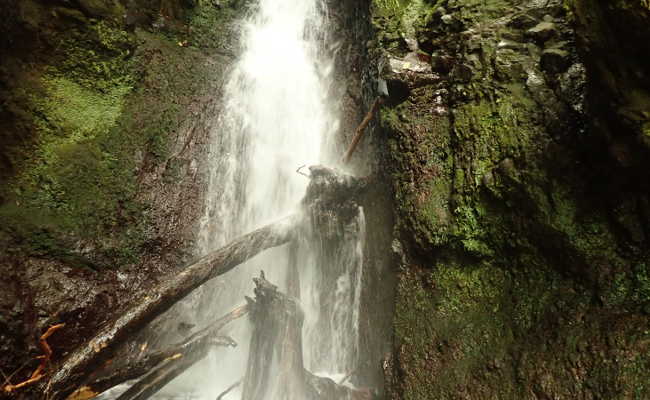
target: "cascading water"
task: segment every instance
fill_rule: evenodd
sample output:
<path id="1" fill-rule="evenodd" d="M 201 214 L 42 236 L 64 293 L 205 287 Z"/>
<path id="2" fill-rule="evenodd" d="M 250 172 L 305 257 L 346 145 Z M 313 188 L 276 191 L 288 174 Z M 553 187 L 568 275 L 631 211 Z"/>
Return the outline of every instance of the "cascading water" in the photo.
<path id="1" fill-rule="evenodd" d="M 204 254 L 223 245 L 236 236 L 298 209 L 309 181 L 295 171 L 300 166 L 334 162 L 330 143 L 337 133 L 339 120 L 328 102 L 332 83 L 332 61 L 327 50 L 326 9 L 320 0 L 261 0 L 243 26 L 243 52 L 230 77 L 226 91 L 226 105 L 212 134 L 210 176 L 205 215 L 201 223 L 201 232 L 197 253 Z M 330 240 L 317 233 L 300 239 L 297 264 L 301 274 L 301 302 L 305 315 L 303 347 L 306 368 L 317 374 L 342 377 L 357 368 L 359 301 L 362 271 L 362 252 L 365 229 L 362 209 L 358 208 L 355 218 L 340 229 L 338 240 Z M 242 302 L 244 295 L 252 292 L 252 277 L 263 268 L 268 279 L 286 291 L 285 281 L 289 263 L 288 245 L 265 252 L 195 292 L 183 306 L 194 314 L 193 318 L 199 325 L 217 317 Z M 193 393 L 198 398 L 213 399 L 224 389 L 244 376 L 248 357 L 249 323 L 243 320 L 233 324 L 229 333 L 239 344 L 239 348 L 216 350 L 166 389 L 167 393 Z M 228 394 L 231 399 L 239 398 L 241 391 Z M 264 397 L 273 400 L 272 393 Z"/>

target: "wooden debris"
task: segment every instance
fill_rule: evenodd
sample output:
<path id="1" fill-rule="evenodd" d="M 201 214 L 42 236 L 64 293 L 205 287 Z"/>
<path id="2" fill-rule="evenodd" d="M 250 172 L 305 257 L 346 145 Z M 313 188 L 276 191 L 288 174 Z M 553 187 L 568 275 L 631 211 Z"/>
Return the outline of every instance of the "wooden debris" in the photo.
<path id="1" fill-rule="evenodd" d="M 384 98 L 380 96 L 376 98 L 367 114 L 360 124 L 356 130 L 352 141 L 343 159 L 343 163 L 348 163 L 352 155 L 356 149 L 363 136 L 365 129 L 378 109 L 380 105 L 384 103 Z"/>
<path id="2" fill-rule="evenodd" d="M 125 311 L 120 317 L 106 325 L 86 344 L 77 349 L 61 364 L 48 383 L 49 393 L 54 398 L 65 398 L 76 389 L 78 385 L 71 386 L 72 382 L 85 382 L 90 374 L 110 358 L 117 347 L 155 318 L 208 280 L 225 273 L 257 254 L 269 248 L 281 245 L 290 240 L 292 232 L 299 220 L 296 216 L 290 216 L 258 229 L 234 240 L 222 248 L 208 254 L 179 273 L 163 281 L 147 293 L 146 297 L 136 302 L 135 306 Z"/>
<path id="3" fill-rule="evenodd" d="M 217 400 L 221 400 L 230 392 L 241 384 L 241 380 L 236 382 L 231 385 L 225 390 L 221 393 L 220 393 L 216 399 Z"/>
<path id="4" fill-rule="evenodd" d="M 52 326 L 40 337 L 39 342 L 44 354 L 36 358 L 41 360 L 39 365 L 27 380 L 16 385 L 8 384 L 3 387 L 5 392 L 10 393 L 16 390 L 34 383 L 43 378 L 45 369 L 52 356 L 52 350 L 46 340 L 54 333 L 65 326 L 65 324 L 59 324 Z"/>
<path id="5" fill-rule="evenodd" d="M 247 314 L 248 306 L 242 305 L 218 319 L 205 328 L 189 336 L 181 342 L 166 349 L 149 353 L 134 361 L 127 362 L 125 366 L 118 366 L 111 373 L 92 379 L 70 395 L 66 400 L 78 400 L 84 398 L 74 397 L 79 396 L 78 392 L 94 393 L 96 395 L 122 383 L 144 376 L 162 365 L 183 357 L 187 359 L 190 353 L 198 353 L 193 362 L 200 360 L 212 346 L 229 346 L 233 347 L 237 344 L 230 338 L 226 336 L 215 336 L 225 325 Z M 190 363 L 187 367 L 194 364 Z"/>

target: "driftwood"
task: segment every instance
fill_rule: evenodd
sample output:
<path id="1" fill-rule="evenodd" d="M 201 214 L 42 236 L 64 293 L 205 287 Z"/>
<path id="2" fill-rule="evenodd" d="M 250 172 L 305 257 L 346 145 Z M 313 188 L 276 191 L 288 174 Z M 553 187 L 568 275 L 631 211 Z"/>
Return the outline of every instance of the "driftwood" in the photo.
<path id="1" fill-rule="evenodd" d="M 145 400 L 149 398 L 160 390 L 172 380 L 184 372 L 207 355 L 209 346 L 235 346 L 236 344 L 230 337 L 211 337 L 207 335 L 190 344 L 184 353 L 179 353 L 167 359 L 158 367 L 152 371 L 122 394 L 117 400 Z"/>
<path id="2" fill-rule="evenodd" d="M 367 114 L 360 124 L 356 130 L 352 141 L 346 153 L 343 158 L 343 163 L 348 163 L 350 159 L 357 147 L 365 131 L 365 129 L 369 123 L 379 107 L 384 102 L 384 98 L 380 96 L 376 98 Z"/>
<path id="3" fill-rule="evenodd" d="M 67 357 L 52 376 L 46 388 L 43 388 L 49 399 L 63 399 L 78 388 L 78 383 L 86 380 L 90 374 L 106 361 L 120 344 L 151 321 L 205 282 L 228 271 L 266 249 L 284 244 L 290 240 L 291 234 L 299 219 L 295 216 L 291 216 L 277 222 L 270 224 L 238 238 L 222 248 L 208 254 L 176 275 L 171 277 L 149 291 L 135 306 L 124 313 L 116 320 L 111 322 L 102 329 L 91 340 Z"/>
<path id="4" fill-rule="evenodd" d="M 280 398 L 288 400 L 336 400 L 340 399 L 365 400 L 370 399 L 370 392 L 362 390 L 357 390 L 337 384 L 333 380 L 314 375 L 304 368 L 302 348 L 302 326 L 304 317 L 298 301 L 292 297 L 278 291 L 277 287 L 266 280 L 263 275 L 259 278 L 255 278 L 255 299 L 249 299 L 250 316 L 253 326 L 248 364 L 243 384 L 242 400 L 263 400 L 269 398 Z"/>
<path id="5" fill-rule="evenodd" d="M 149 373 L 155 369 L 183 357 L 187 359 L 194 356 L 190 353 L 206 354 L 211 346 L 236 346 L 235 342 L 227 336 L 215 336 L 228 323 L 245 315 L 248 311 L 248 306 L 244 305 L 234 309 L 205 328 L 191 335 L 179 343 L 163 350 L 151 352 L 133 361 L 118 366 L 98 377 L 91 377 L 89 381 L 69 396 L 70 400 L 83 398 L 82 393 L 87 396 L 91 394 L 96 395 L 127 381 L 139 378 Z M 201 358 L 195 358 L 194 363 Z"/>
<path id="6" fill-rule="evenodd" d="M 216 400 L 221 400 L 229 393 L 241 384 L 241 380 L 236 382 L 231 385 L 217 396 Z"/>
<path id="7" fill-rule="evenodd" d="M 284 244 L 290 241 L 294 232 L 300 225 L 300 216 L 293 215 L 237 238 L 229 244 L 203 257 L 176 275 L 170 277 L 149 291 L 145 297 L 135 302 L 135 306 L 124 311 L 120 317 L 104 326 L 94 337 L 63 360 L 47 383 L 43 383 L 41 388 L 46 398 L 53 400 L 64 399 L 72 400 L 71 393 L 81 393 L 84 383 L 111 358 L 117 348 L 130 337 L 195 289 L 207 281 L 228 271 L 266 249 Z M 357 211 L 356 202 L 350 199 L 359 197 L 368 186 L 368 179 L 344 175 L 332 169 L 320 166 L 309 167 L 311 181 L 303 202 L 314 225 L 327 221 L 331 222 L 331 218 L 327 217 L 321 221 L 318 215 L 333 215 L 344 220 L 354 217 Z M 183 365 L 179 363 L 170 363 L 162 377 L 174 375 L 176 369 L 171 365 Z M 298 296 L 299 284 L 289 282 L 290 294 Z M 292 256 L 292 272 L 297 272 L 295 256 Z M 148 366 L 127 366 L 134 371 Z M 305 377 L 306 372 L 301 372 Z"/>

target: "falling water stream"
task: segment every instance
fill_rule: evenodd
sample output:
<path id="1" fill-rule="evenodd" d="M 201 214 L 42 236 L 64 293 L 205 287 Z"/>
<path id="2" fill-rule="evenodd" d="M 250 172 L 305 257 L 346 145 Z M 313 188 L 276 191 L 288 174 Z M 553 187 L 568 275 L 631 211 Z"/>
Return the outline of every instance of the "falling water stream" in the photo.
<path id="1" fill-rule="evenodd" d="M 204 254 L 225 244 L 236 236 L 297 210 L 309 180 L 295 172 L 302 165 L 324 164 L 336 167 L 331 144 L 338 130 L 338 118 L 331 103 L 333 61 L 328 40 L 326 7 L 320 0 L 261 0 L 244 23 L 242 35 L 243 51 L 230 76 L 225 92 L 225 106 L 211 135 L 209 186 L 197 254 Z M 301 279 L 300 301 L 305 314 L 303 333 L 303 350 L 306 368 L 314 373 L 338 379 L 356 369 L 358 354 L 358 318 L 365 226 L 363 210 L 359 208 L 358 216 L 344 230 L 339 244 L 332 247 L 315 239 L 303 238 L 297 253 Z M 285 290 L 289 259 L 288 244 L 265 252 L 196 291 L 182 306 L 187 317 L 198 325 L 204 324 L 242 303 L 245 295 L 252 295 L 252 277 L 264 270 L 268 280 Z M 159 397 L 212 399 L 245 374 L 251 323 L 244 318 L 233 323 L 226 332 L 239 343 L 236 349 L 217 349 L 163 390 Z M 239 399 L 242 393 L 235 390 L 227 395 L 226 399 Z M 267 393 L 268 400 L 275 400 L 273 393 Z"/>

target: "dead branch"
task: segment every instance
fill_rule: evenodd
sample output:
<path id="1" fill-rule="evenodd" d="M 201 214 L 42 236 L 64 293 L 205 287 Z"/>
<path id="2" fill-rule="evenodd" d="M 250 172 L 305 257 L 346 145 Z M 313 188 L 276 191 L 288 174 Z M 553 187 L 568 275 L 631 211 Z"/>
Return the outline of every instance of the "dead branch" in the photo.
<path id="1" fill-rule="evenodd" d="M 226 395 L 241 384 L 241 380 L 239 380 L 231 385 L 217 396 L 216 400 L 222 400 L 224 397 Z"/>
<path id="2" fill-rule="evenodd" d="M 384 98 L 380 96 L 376 98 L 370 109 L 356 130 L 352 141 L 343 159 L 343 163 L 347 163 L 356 149 L 359 143 L 363 136 L 365 129 L 371 120 L 375 113 L 379 107 L 384 102 Z"/>
<path id="3" fill-rule="evenodd" d="M 126 365 L 117 367 L 110 373 L 98 378 L 91 377 L 87 383 L 83 385 L 69 396 L 66 400 L 74 400 L 80 398 L 80 394 L 85 393 L 97 395 L 111 388 L 127 381 L 135 379 L 147 374 L 168 360 L 188 353 L 189 349 L 194 348 L 205 353 L 212 346 L 232 346 L 236 344 L 229 338 L 224 336 L 214 337 L 223 327 L 234 320 L 243 317 L 248 311 L 248 305 L 242 305 L 218 319 L 203 329 L 189 336 L 181 342 L 163 350 L 152 352 L 133 362 L 127 362 Z"/>
<path id="4" fill-rule="evenodd" d="M 4 391 L 8 393 L 12 392 L 17 389 L 30 385 L 40 380 L 44 376 L 43 372 L 51 358 L 52 354 L 52 350 L 46 340 L 54 333 L 65 326 L 65 324 L 58 324 L 48 328 L 48 330 L 39 338 L 39 343 L 44 354 L 36 358 L 41 360 L 37 368 L 27 380 L 16 385 L 9 383 L 4 386 Z"/>
<path id="5" fill-rule="evenodd" d="M 135 306 L 125 311 L 122 316 L 104 326 L 93 338 L 70 355 L 60 366 L 50 380 L 47 386 L 49 394 L 54 398 L 64 398 L 77 389 L 78 383 L 86 380 L 88 376 L 108 359 L 119 345 L 151 321 L 205 282 L 228 271 L 264 250 L 284 244 L 290 240 L 291 234 L 298 221 L 298 216 L 289 216 L 277 222 L 270 224 L 238 238 L 220 249 L 208 254 L 186 268 L 181 272 L 166 279 L 147 293 L 143 298 L 134 302 Z"/>
<path id="6" fill-rule="evenodd" d="M 246 373 L 243 383 L 242 400 L 260 400 L 268 398 L 275 398 L 309 400 L 365 400 L 369 399 L 365 391 L 357 390 L 338 384 L 331 379 L 317 376 L 308 371 L 304 367 L 302 348 L 302 328 L 304 316 L 298 301 L 294 298 L 278 291 L 277 287 L 262 277 L 254 278 L 255 286 L 255 299 L 248 299 L 251 307 L 250 317 L 253 324 L 253 333 L 251 338 L 249 356 Z"/>
<path id="7" fill-rule="evenodd" d="M 306 165 L 303 165 L 299 167 L 296 171 L 296 173 L 297 173 L 306 177 L 309 178 L 309 175 L 308 175 L 301 171 L 305 166 L 306 168 Z"/>
<path id="8" fill-rule="evenodd" d="M 205 335 L 200 338 L 187 345 L 184 352 L 176 354 L 164 360 L 162 364 L 135 384 L 120 396 L 117 400 L 145 400 L 149 398 L 160 390 L 170 382 L 208 354 L 208 346 L 236 346 L 236 343 L 229 337 L 220 337 L 214 338 L 208 335 Z"/>

